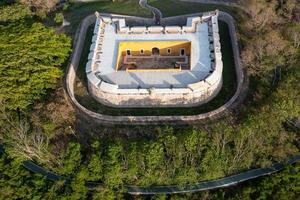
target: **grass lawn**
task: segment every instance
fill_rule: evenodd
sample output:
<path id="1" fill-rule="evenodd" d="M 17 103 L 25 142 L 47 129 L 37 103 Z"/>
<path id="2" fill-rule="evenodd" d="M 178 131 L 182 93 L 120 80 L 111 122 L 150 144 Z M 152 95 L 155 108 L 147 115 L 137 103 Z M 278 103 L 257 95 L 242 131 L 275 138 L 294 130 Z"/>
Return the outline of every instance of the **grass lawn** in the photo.
<path id="1" fill-rule="evenodd" d="M 225 11 L 233 15 L 237 14 L 237 9 L 229 6 L 212 4 L 206 4 L 190 2 L 184 2 L 177 0 L 148 0 L 149 4 L 159 9 L 162 13 L 164 17 L 193 13 L 202 12 L 212 11 L 218 9 L 222 11 Z"/>
<path id="2" fill-rule="evenodd" d="M 72 24 L 68 27 L 66 27 L 66 32 L 71 35 L 73 36 L 78 26 L 83 19 L 85 17 L 91 14 L 95 13 L 95 11 L 107 13 L 111 13 L 129 15 L 139 16 L 146 17 L 152 17 L 151 12 L 146 9 L 141 8 L 138 4 L 139 0 L 131 0 L 123 2 L 116 2 L 114 3 L 110 0 L 105 0 L 101 1 L 84 3 L 77 3 L 70 6 L 68 10 L 64 12 L 66 19 Z"/>
<path id="3" fill-rule="evenodd" d="M 85 45 L 79 65 L 77 75 L 77 79 L 75 87 L 75 94 L 77 99 L 81 104 L 90 109 L 96 112 L 105 114 L 110 115 L 189 115 L 198 114 L 206 112 L 213 110 L 222 105 L 232 97 L 236 89 L 236 81 L 234 61 L 229 32 L 226 24 L 222 22 L 219 22 L 220 30 L 220 34 L 221 44 L 223 59 L 223 86 L 219 94 L 211 101 L 203 105 L 197 107 L 185 108 L 118 108 L 113 108 L 105 106 L 99 103 L 95 100 L 88 94 L 86 81 L 85 66 L 87 59 L 92 36 L 93 26 L 90 27 L 86 38 Z"/>
<path id="4" fill-rule="evenodd" d="M 100 0 L 96 2 L 76 3 L 69 7 L 67 11 L 64 12 L 66 19 L 72 24 L 64 29 L 69 35 L 74 36 L 76 30 L 83 18 L 89 15 L 94 13 L 95 11 L 107 13 L 111 13 L 128 15 L 146 17 L 153 17 L 150 11 L 139 6 L 139 0 L 130 0 L 122 2 L 116 2 L 114 3 L 110 0 Z M 182 2 L 178 0 L 149 0 L 149 4 L 154 6 L 158 8 L 162 11 L 164 17 L 186 14 L 191 13 L 211 11 L 217 9 L 227 12 L 235 16 L 237 16 L 240 10 L 232 7 L 221 5 L 210 4 L 206 4 L 187 2 Z"/>

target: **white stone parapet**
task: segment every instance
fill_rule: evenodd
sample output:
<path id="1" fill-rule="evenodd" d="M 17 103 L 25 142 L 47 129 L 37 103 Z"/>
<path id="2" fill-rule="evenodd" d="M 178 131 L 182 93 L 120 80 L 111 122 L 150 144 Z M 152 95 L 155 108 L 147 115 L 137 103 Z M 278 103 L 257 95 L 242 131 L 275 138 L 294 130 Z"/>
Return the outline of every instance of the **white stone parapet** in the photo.
<path id="1" fill-rule="evenodd" d="M 146 27 L 142 27 L 136 26 L 138 27 L 132 27 L 130 28 L 130 32 L 135 33 L 142 33 L 146 32 L 147 28 L 146 30 Z"/>
<path id="2" fill-rule="evenodd" d="M 160 26 L 151 26 L 147 28 L 148 32 L 151 33 L 160 33 L 164 31 L 164 27 Z"/>
<path id="3" fill-rule="evenodd" d="M 209 89 L 209 84 L 203 80 L 204 81 L 196 82 L 198 83 L 189 84 L 188 87 L 193 91 L 205 91 L 208 87 Z"/>
<path id="4" fill-rule="evenodd" d="M 179 26 L 166 26 L 165 28 L 165 32 L 170 33 L 177 33 L 181 31 L 181 27 Z"/>
<path id="5" fill-rule="evenodd" d="M 115 23 L 118 28 L 117 30 L 118 34 L 127 34 L 131 32 L 134 33 L 159 33 L 163 32 L 170 33 L 177 33 L 181 32 L 192 33 L 196 31 L 196 27 L 198 23 L 201 23 L 205 21 L 200 17 L 189 17 L 185 26 L 158 26 L 153 26 L 145 27 L 141 26 L 133 27 L 126 26 L 125 19 L 119 18 L 116 19 L 112 18 L 109 22 L 109 18 L 105 18 L 105 20 L 102 20 L 107 23 L 111 23 L 111 22 Z M 212 16 L 210 15 L 208 16 L 204 16 L 204 19 L 209 20 Z"/>

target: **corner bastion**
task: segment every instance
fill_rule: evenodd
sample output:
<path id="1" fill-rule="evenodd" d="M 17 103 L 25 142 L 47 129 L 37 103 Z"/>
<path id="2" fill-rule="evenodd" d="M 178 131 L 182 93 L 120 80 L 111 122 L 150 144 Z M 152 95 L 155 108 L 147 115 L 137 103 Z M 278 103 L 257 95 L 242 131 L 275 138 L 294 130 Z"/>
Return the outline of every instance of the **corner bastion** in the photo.
<path id="1" fill-rule="evenodd" d="M 222 86 L 222 75 L 223 67 L 221 49 L 218 24 L 218 11 L 207 13 L 201 17 L 197 16 L 189 17 L 185 26 L 127 26 L 124 18 L 120 17 L 107 17 L 96 13 L 96 21 L 86 70 L 89 92 L 96 100 L 103 104 L 114 107 L 166 107 L 193 106 L 202 104 L 208 102 L 217 95 Z M 143 48 L 136 50 L 134 46 L 128 47 L 121 51 L 120 43 L 127 43 L 128 45 L 132 42 L 146 42 Z M 190 42 L 190 48 L 179 46 L 185 42 Z M 158 46 L 161 44 L 169 44 L 169 46 Z M 171 46 L 175 41 L 180 41 L 175 45 Z M 150 63 L 145 61 L 150 59 Z"/>

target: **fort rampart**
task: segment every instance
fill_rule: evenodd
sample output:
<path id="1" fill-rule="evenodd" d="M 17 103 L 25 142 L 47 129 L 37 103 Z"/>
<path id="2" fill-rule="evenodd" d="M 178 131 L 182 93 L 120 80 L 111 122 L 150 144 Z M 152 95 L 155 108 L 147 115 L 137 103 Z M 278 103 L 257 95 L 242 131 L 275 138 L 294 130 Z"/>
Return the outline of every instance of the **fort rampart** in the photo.
<path id="1" fill-rule="evenodd" d="M 97 113 L 86 108 L 79 103 L 75 97 L 74 90 L 74 85 L 78 66 L 84 44 L 86 34 L 89 26 L 94 23 L 96 19 L 95 15 L 87 16 L 82 22 L 77 32 L 74 42 L 73 54 L 72 55 L 71 62 L 67 70 L 66 79 L 66 91 L 72 103 L 77 109 L 81 113 L 99 123 L 108 125 L 117 124 L 134 124 L 138 125 L 147 124 L 157 124 L 166 123 L 177 124 L 196 123 L 200 120 L 217 118 L 225 114 L 239 99 L 246 91 L 248 86 L 248 83 L 241 64 L 237 38 L 235 22 L 232 16 L 224 12 L 219 12 L 219 20 L 224 21 L 228 25 L 230 33 L 234 57 L 237 80 L 237 88 L 235 94 L 222 106 L 212 111 L 203 114 L 183 116 L 114 116 Z M 154 25 L 152 19 L 143 18 L 120 15 L 113 15 L 107 14 L 107 16 L 116 17 L 121 17 L 126 18 L 127 21 L 141 23 L 146 23 L 150 25 Z M 196 14 L 178 16 L 169 18 L 164 18 L 161 20 L 165 23 L 172 23 L 176 20 L 180 21 L 185 19 L 190 16 L 198 16 L 202 13 L 194 13 Z"/>
<path id="2" fill-rule="evenodd" d="M 200 16 L 195 16 L 186 18 L 186 24 L 183 26 L 127 26 L 124 18 L 118 18 L 102 16 L 98 13 L 96 13 L 96 20 L 90 53 L 88 57 L 89 61 L 87 64 L 86 69 L 88 80 L 89 93 L 99 102 L 108 106 L 115 107 L 180 107 L 195 106 L 203 104 L 214 98 L 218 93 L 222 87 L 222 74 L 223 68 L 218 23 L 217 19 L 218 11 L 214 12 L 205 13 Z M 207 23 L 209 37 L 208 35 L 207 39 L 210 43 L 211 59 L 211 73 L 204 79 L 200 79 L 196 82 L 188 84 L 186 87 L 176 88 L 159 88 L 155 87 L 147 88 L 119 88 L 119 86 L 108 82 L 104 80 L 98 74 L 98 70 L 103 50 L 102 47 L 102 42 L 105 35 L 105 25 L 112 23 L 116 24 L 118 34 L 150 34 L 154 33 L 159 34 L 178 34 L 195 33 L 199 23 Z"/>

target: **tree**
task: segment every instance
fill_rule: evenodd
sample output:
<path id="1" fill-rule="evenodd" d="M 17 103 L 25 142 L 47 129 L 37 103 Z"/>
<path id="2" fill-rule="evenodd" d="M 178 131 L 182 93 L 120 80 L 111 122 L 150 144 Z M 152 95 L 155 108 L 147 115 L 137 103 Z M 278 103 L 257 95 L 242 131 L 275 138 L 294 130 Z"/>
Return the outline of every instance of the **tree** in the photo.
<path id="1" fill-rule="evenodd" d="M 104 177 L 105 183 L 109 189 L 110 188 L 113 189 L 118 188 L 122 185 L 123 181 L 122 162 L 121 163 L 123 151 L 122 144 L 118 142 L 115 144 L 110 144 L 107 149 L 106 166 L 105 165 Z"/>
<path id="2" fill-rule="evenodd" d="M 101 146 L 99 142 L 97 141 L 91 145 L 93 150 L 93 153 L 90 158 L 88 162 L 87 167 L 89 174 L 89 180 L 91 180 L 98 181 L 103 179 L 103 163 L 100 146 Z"/>
<path id="3" fill-rule="evenodd" d="M 70 39 L 65 35 L 56 35 L 53 28 L 47 28 L 40 23 L 22 22 L 24 23 L 13 23 L 6 26 L 0 26 L 0 98 L 3 99 L 5 107 L 10 110 L 25 110 L 37 100 L 39 100 L 46 95 L 48 90 L 56 87 L 58 78 L 62 76 L 62 71 L 59 67 L 64 63 L 70 52 Z"/>
<path id="4" fill-rule="evenodd" d="M 286 29 L 285 34 L 293 44 L 294 48 L 299 49 L 300 49 L 300 24 L 291 24 L 291 26 L 290 26 Z"/>
<path id="5" fill-rule="evenodd" d="M 12 114 L 6 111 L 5 110 L 0 98 L 0 139 L 5 143 L 6 149 L 10 156 L 16 159 L 23 160 L 33 160 L 35 159 L 42 163 L 48 164 L 52 163 L 53 159 L 52 155 L 49 150 L 49 141 L 47 136 L 39 129 L 33 129 L 30 125 L 26 118 L 22 119 L 18 119 Z"/>
<path id="6" fill-rule="evenodd" d="M 62 13 L 56 13 L 54 19 L 55 22 L 60 25 L 63 24 L 64 17 Z"/>
<path id="7" fill-rule="evenodd" d="M 74 175 L 80 167 L 82 158 L 81 151 L 80 153 L 81 148 L 80 144 L 75 142 L 70 142 L 67 147 L 65 151 L 60 155 L 60 162 L 61 164 L 58 170 L 61 173 L 65 175 Z"/>
<path id="8" fill-rule="evenodd" d="M 3 22 L 10 22 L 17 21 L 21 19 L 23 19 L 27 17 L 31 17 L 33 13 L 32 13 L 28 7 L 18 4 L 12 4 L 14 5 L 0 7 L 0 23 Z"/>
<path id="9" fill-rule="evenodd" d="M 29 6 L 28 7 L 38 11 L 38 12 L 47 13 L 55 9 L 55 6 L 61 1 L 57 0 L 20 0 L 20 4 L 21 3 L 27 6 Z"/>
<path id="10" fill-rule="evenodd" d="M 278 199 L 282 200 L 286 200 L 297 199 L 300 193 L 300 166 L 299 164 L 295 166 L 290 166 L 283 171 L 272 175 L 254 180 L 241 185 L 236 188 L 222 189 L 211 193 L 212 199 L 231 199 L 236 200 L 241 199 L 252 200 L 250 199 L 267 200 Z"/>

